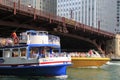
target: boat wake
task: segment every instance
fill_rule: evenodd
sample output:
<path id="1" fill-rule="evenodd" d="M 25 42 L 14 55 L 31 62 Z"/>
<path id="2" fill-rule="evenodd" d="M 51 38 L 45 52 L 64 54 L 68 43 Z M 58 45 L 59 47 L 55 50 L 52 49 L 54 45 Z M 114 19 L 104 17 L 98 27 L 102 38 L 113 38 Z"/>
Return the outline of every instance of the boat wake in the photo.
<path id="1" fill-rule="evenodd" d="M 120 66 L 120 63 L 110 62 L 105 63 L 108 65 L 116 65 Z"/>
<path id="2" fill-rule="evenodd" d="M 88 66 L 86 67 L 76 67 L 79 68 L 94 68 L 92 69 L 100 68 L 96 66 Z"/>
<path id="3" fill-rule="evenodd" d="M 54 78 L 64 79 L 68 78 L 68 75 L 63 75 L 59 76 L 54 76 Z"/>

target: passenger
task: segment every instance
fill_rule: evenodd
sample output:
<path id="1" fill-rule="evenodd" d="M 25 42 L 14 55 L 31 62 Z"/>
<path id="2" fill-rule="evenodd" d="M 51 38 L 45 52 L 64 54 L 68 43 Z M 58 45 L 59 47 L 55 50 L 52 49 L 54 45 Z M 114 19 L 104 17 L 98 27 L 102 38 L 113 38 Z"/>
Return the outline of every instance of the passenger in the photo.
<path id="1" fill-rule="evenodd" d="M 46 53 L 45 49 L 42 49 L 41 51 L 41 55 L 39 55 L 43 58 L 47 57 L 45 55 L 45 51 Z"/>
<path id="2" fill-rule="evenodd" d="M 22 58 L 24 56 L 26 56 L 26 51 L 24 49 L 22 52 L 21 50 L 21 54 Z"/>
<path id="3" fill-rule="evenodd" d="M 33 50 L 31 53 L 31 58 L 38 58 L 39 57 L 39 53 L 38 53 Z"/>

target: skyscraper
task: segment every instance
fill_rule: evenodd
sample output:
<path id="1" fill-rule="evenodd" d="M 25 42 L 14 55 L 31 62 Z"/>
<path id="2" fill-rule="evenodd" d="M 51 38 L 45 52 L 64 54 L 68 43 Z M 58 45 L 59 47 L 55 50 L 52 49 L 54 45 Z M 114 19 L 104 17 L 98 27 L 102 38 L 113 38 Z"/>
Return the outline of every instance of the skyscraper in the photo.
<path id="1" fill-rule="evenodd" d="M 72 19 L 84 24 L 97 28 L 107 31 L 111 32 L 115 32 L 115 28 L 117 23 L 116 17 L 117 11 L 116 4 L 117 6 L 117 1 L 115 0 L 57 0 L 57 15 Z"/>
<path id="2" fill-rule="evenodd" d="M 56 14 L 56 10 L 57 2 L 56 0 L 12 0 L 16 2 L 21 2 L 19 3 L 29 6 L 27 7 L 32 7 L 37 9 L 40 10 L 53 14 L 57 15 Z"/>

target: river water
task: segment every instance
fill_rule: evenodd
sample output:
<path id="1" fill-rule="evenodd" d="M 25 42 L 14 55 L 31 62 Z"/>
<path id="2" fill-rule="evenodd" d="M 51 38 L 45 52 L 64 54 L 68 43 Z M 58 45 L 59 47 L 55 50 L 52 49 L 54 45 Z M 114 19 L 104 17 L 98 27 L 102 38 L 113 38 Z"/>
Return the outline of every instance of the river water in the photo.
<path id="1" fill-rule="evenodd" d="M 116 61 L 112 62 L 111 62 L 106 65 L 103 66 L 99 68 L 91 67 L 93 68 L 68 68 L 67 71 L 68 78 L 61 77 L 57 78 L 49 77 L 30 77 L 32 76 L 26 77 L 22 77 L 8 76 L 0 76 L 0 80 L 120 80 L 120 61 L 114 62 Z"/>

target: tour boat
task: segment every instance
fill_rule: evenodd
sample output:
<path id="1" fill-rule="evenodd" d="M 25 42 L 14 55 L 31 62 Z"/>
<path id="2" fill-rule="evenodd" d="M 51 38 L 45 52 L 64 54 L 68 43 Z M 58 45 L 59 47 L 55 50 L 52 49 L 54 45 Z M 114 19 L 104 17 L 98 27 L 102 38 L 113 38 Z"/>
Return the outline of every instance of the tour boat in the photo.
<path id="1" fill-rule="evenodd" d="M 12 38 L 0 38 L 0 75 L 7 75 L 24 76 L 65 76 L 67 75 L 66 72 L 67 67 L 71 65 L 71 57 L 66 54 L 61 53 L 60 40 L 61 39 L 57 36 L 51 35 L 46 31 L 40 31 L 28 30 L 28 31 L 20 33 L 19 37 L 18 38 L 15 32 L 12 34 Z"/>
<path id="2" fill-rule="evenodd" d="M 81 67 L 79 68 L 93 67 L 100 67 L 106 64 L 108 64 L 106 63 L 110 61 L 110 58 L 105 57 L 101 56 L 98 52 L 94 50 L 90 50 L 90 51 L 86 53 L 83 52 L 79 53 L 81 52 L 74 53 L 70 53 L 73 65 L 71 67 L 77 68 Z"/>

